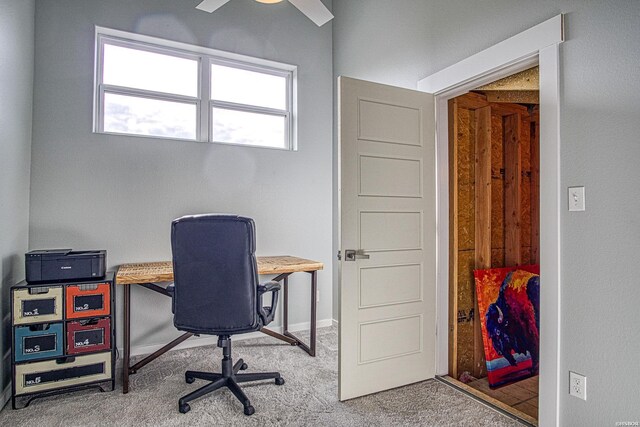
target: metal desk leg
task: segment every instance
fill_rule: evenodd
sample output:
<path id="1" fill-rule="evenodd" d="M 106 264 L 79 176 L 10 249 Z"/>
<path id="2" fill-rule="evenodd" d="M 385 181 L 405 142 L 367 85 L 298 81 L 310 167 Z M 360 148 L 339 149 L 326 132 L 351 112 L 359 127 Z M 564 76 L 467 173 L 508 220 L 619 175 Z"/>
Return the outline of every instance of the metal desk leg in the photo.
<path id="1" fill-rule="evenodd" d="M 284 332 L 288 331 L 288 276 L 286 276 L 283 280 L 283 330 Z"/>
<path id="2" fill-rule="evenodd" d="M 297 345 L 311 356 L 315 356 L 316 346 L 316 313 L 317 309 L 316 305 L 317 285 L 316 271 L 308 271 L 307 273 L 311 274 L 311 313 L 310 336 L 310 341 L 309 345 L 305 344 L 302 340 L 290 332 L 288 330 L 288 324 L 284 325 L 283 335 L 296 341 Z M 287 308 L 285 304 L 285 311 Z"/>
<path id="3" fill-rule="evenodd" d="M 131 304 L 131 285 L 127 284 L 124 287 L 124 332 L 123 343 L 124 347 L 123 364 L 123 394 L 129 393 L 129 378 L 131 374 L 135 374 L 138 370 L 195 334 L 189 332 L 185 332 L 179 337 L 164 346 L 160 349 L 138 361 L 135 365 L 131 366 L 130 355 L 130 326 L 131 320 L 130 316 Z M 170 296 L 164 288 L 151 283 L 140 283 L 141 286 L 166 296 Z"/>
<path id="4" fill-rule="evenodd" d="M 317 271 L 312 271 L 311 274 L 311 319 L 310 342 L 310 350 L 309 354 L 314 357 L 316 353 L 316 334 L 317 324 L 316 326 L 317 318 Z"/>
<path id="5" fill-rule="evenodd" d="M 275 338 L 282 340 L 292 345 L 297 345 L 310 355 L 315 356 L 316 349 L 317 309 L 316 297 L 317 295 L 317 271 L 307 271 L 311 276 L 311 319 L 310 342 L 308 346 L 288 330 L 288 276 L 292 273 L 284 273 L 272 280 L 279 281 L 283 280 L 283 333 L 280 334 L 263 327 L 260 331 Z"/>
<path id="6" fill-rule="evenodd" d="M 124 355 L 123 356 L 123 394 L 127 394 L 129 390 L 129 378 L 130 356 L 130 304 L 131 294 L 130 285 L 126 284 L 123 289 L 124 293 L 124 313 L 123 336 Z"/>
<path id="7" fill-rule="evenodd" d="M 288 327 L 288 276 L 292 273 L 284 273 L 272 279 L 278 282 L 283 280 L 283 306 L 284 304 L 283 313 L 283 334 L 278 333 L 264 327 L 260 328 L 260 332 L 288 343 L 293 346 L 298 345 L 299 340 L 291 337 L 286 336 L 286 332 Z"/>

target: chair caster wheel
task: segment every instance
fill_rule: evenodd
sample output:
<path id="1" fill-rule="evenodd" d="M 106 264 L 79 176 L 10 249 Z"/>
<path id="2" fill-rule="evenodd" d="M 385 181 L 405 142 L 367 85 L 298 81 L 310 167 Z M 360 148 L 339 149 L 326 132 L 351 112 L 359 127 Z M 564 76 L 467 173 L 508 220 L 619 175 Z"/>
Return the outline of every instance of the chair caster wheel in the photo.
<path id="1" fill-rule="evenodd" d="M 283 385 L 285 382 L 286 381 L 282 378 L 280 377 L 275 379 L 275 384 L 278 385 Z"/>
<path id="2" fill-rule="evenodd" d="M 249 405 L 244 407 L 244 414 L 248 416 L 249 416 L 255 413 L 255 410 L 253 406 Z"/>
<path id="3" fill-rule="evenodd" d="M 179 412 L 184 414 L 190 411 L 190 409 L 191 409 L 189 404 L 185 403 L 186 404 L 179 404 Z"/>
<path id="4" fill-rule="evenodd" d="M 187 384 L 191 384 L 195 382 L 195 378 L 189 376 L 185 376 L 185 381 Z"/>
<path id="5" fill-rule="evenodd" d="M 240 366 L 240 370 L 244 370 L 248 369 L 248 365 L 245 363 L 244 363 Z"/>

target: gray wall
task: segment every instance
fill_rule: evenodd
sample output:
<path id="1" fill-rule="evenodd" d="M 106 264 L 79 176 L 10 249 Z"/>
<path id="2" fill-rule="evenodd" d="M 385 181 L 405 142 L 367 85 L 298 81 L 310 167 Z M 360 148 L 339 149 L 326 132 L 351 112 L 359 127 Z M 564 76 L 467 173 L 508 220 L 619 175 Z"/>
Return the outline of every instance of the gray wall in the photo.
<path id="1" fill-rule="evenodd" d="M 320 302 L 317 319 L 331 319 L 331 262 L 332 50 L 331 23 L 319 28 L 287 2 L 267 7 L 252 0 L 233 0 L 211 15 L 193 8 L 199 1 L 165 0 L 39 0 L 36 6 L 36 50 L 30 238 L 30 248 L 70 247 L 76 249 L 107 249 L 109 268 L 122 263 L 170 259 L 170 220 L 189 213 L 228 212 L 254 217 L 257 225 L 257 255 L 295 255 L 325 262 L 325 270 L 319 273 Z M 92 134 L 94 25 L 103 26 L 298 65 L 299 132 L 297 152 L 148 138 Z M 142 289 L 133 289 L 132 345 L 158 345 L 179 334 L 174 330 L 167 298 Z M 308 322 L 308 275 L 293 275 L 291 323 Z"/>
<path id="2" fill-rule="evenodd" d="M 640 401 L 637 390 L 638 358 L 640 354 L 640 330 L 637 317 L 640 301 L 640 289 L 635 272 L 640 245 L 640 200 L 638 196 L 640 147 L 640 80 L 637 75 L 640 64 L 640 1 L 547 1 L 543 2 L 496 0 L 477 2 L 458 0 L 392 2 L 381 0 L 334 0 L 334 75 L 344 75 L 415 89 L 418 80 L 560 13 L 566 13 L 566 42 L 561 45 L 561 181 L 565 207 L 567 186 L 586 186 L 586 212 L 562 211 L 561 218 L 562 299 L 561 304 L 561 426 L 614 425 L 616 421 L 640 421 Z M 588 402 L 568 396 L 568 370 L 573 370 L 588 376 Z"/>
<path id="3" fill-rule="evenodd" d="M 24 279 L 24 255 L 28 246 L 29 198 L 29 181 L 31 150 L 32 104 L 33 86 L 34 42 L 34 0 L 17 1 L 13 0 L 0 0 L 0 199 L 0 346 L 2 363 L 0 365 L 0 393 L 10 381 L 10 350 L 11 344 L 9 291 L 11 286 Z"/>

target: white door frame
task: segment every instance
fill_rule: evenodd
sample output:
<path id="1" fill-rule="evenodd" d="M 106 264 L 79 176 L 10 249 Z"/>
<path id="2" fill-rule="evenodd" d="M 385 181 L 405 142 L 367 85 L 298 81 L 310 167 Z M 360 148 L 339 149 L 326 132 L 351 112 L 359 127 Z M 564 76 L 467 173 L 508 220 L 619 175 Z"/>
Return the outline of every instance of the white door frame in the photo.
<path id="1" fill-rule="evenodd" d="M 557 16 L 419 81 L 418 90 L 436 94 L 437 213 L 437 305 L 436 374 L 448 374 L 448 344 L 449 243 L 448 116 L 448 100 L 481 85 L 488 83 L 538 64 L 540 84 L 540 270 L 543 281 L 541 286 L 539 412 L 539 426 L 559 426 L 560 368 L 560 287 L 561 282 L 560 257 L 560 219 L 561 193 L 560 188 L 559 45 L 564 39 L 562 14 Z"/>

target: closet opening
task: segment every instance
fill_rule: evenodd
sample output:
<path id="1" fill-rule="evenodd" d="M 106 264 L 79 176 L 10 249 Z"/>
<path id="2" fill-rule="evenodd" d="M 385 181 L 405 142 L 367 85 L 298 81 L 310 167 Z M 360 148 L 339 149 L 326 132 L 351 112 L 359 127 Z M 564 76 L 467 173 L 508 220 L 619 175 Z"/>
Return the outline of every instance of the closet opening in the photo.
<path id="1" fill-rule="evenodd" d="M 538 66 L 474 89 L 465 94 L 449 100 L 449 348 L 448 374 L 443 379 L 487 402 L 533 425 L 537 425 L 538 415 L 539 305 L 539 261 L 540 204 L 539 195 L 539 89 Z"/>

